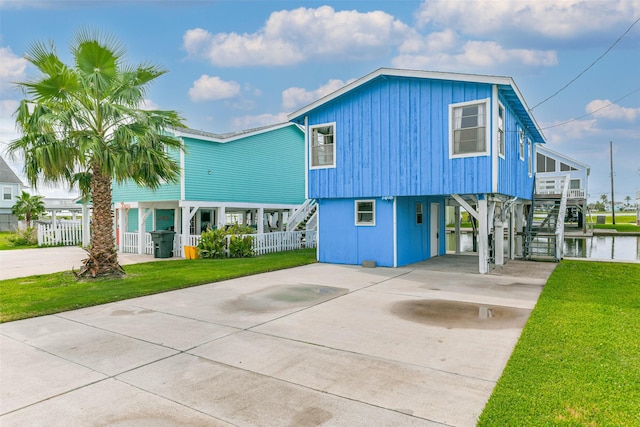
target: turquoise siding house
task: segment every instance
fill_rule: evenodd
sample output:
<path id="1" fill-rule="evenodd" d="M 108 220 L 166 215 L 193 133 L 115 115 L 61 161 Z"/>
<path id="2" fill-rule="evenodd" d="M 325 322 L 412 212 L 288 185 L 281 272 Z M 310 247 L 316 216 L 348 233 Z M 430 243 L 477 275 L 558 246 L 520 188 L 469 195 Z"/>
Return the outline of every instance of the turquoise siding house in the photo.
<path id="1" fill-rule="evenodd" d="M 175 249 L 180 250 L 181 244 L 208 227 L 220 227 L 232 221 L 254 226 L 259 233 L 282 228 L 283 219 L 305 201 L 304 179 L 304 133 L 300 127 L 292 122 L 221 135 L 188 129 L 174 130 L 175 135 L 183 141 L 185 151 L 172 153 L 180 163 L 182 172 L 178 183 L 167 183 L 155 191 L 140 187 L 132 182 L 113 186 L 113 198 L 116 215 L 116 232 L 118 244 L 123 248 L 125 233 L 137 232 L 141 236 L 146 232 L 156 230 L 174 230 L 177 234 Z M 140 248 L 139 253 L 143 253 L 142 243 L 138 243 Z"/>
<path id="2" fill-rule="evenodd" d="M 318 200 L 318 259 L 322 262 L 353 264 L 374 260 L 379 266 L 402 266 L 445 254 L 445 206 L 453 206 L 458 212 L 461 206 L 474 217 L 478 225 L 479 272 L 487 273 L 489 263 L 504 264 L 504 251 L 512 255 L 516 249 L 515 232 L 522 229 L 525 205 L 532 203 L 535 176 L 534 161 L 535 146 L 546 142 L 541 131 L 513 80 L 505 77 L 392 69 L 382 68 L 289 115 L 289 120 L 305 128 L 306 196 Z M 502 240 L 491 236 L 502 236 L 506 231 L 512 238 L 507 252 Z"/>

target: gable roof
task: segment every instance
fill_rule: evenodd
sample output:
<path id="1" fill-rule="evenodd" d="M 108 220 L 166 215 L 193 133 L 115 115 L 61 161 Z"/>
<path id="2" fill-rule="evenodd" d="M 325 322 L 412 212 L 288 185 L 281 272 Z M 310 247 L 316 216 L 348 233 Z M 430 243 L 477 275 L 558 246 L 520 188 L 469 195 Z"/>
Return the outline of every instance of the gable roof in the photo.
<path id="1" fill-rule="evenodd" d="M 22 188 L 25 185 L 22 182 L 13 171 L 2 157 L 0 157 L 0 182 L 3 183 L 19 184 Z"/>
<path id="2" fill-rule="evenodd" d="M 173 129 L 173 133 L 178 137 L 188 137 L 221 143 L 225 143 L 251 136 L 291 126 L 299 127 L 294 123 L 286 122 L 273 125 L 269 125 L 261 127 L 244 130 L 222 134 L 218 134 L 192 129 L 189 128 Z"/>
<path id="3" fill-rule="evenodd" d="M 356 80 L 304 107 L 288 115 L 290 121 L 300 123 L 303 116 L 320 106 L 329 102 L 375 79 L 386 76 L 467 82 L 497 85 L 500 93 L 507 100 L 523 123 L 524 127 L 532 134 L 536 142 L 545 143 L 546 139 L 530 111 L 520 91 L 511 77 L 443 72 L 385 68 L 379 68 L 373 72 Z"/>

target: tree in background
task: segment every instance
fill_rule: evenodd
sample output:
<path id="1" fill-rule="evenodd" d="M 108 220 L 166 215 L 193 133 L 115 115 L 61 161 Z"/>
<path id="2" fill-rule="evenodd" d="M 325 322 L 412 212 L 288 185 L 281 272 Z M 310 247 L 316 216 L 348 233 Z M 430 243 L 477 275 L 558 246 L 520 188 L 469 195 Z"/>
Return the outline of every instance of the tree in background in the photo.
<path id="1" fill-rule="evenodd" d="M 27 229 L 31 228 L 31 221 L 36 220 L 46 211 L 42 196 L 37 195 L 33 196 L 23 190 L 20 195 L 17 197 L 16 202 L 12 208 L 12 214 L 16 215 L 19 220 L 25 220 Z"/>
<path id="2" fill-rule="evenodd" d="M 167 154 L 170 149 L 182 150 L 181 140 L 167 134 L 167 129 L 184 127 L 182 118 L 174 111 L 145 110 L 141 108 L 151 82 L 168 71 L 150 63 L 134 65 L 124 64 L 125 49 L 111 37 L 84 29 L 78 32 L 70 46 L 74 65 L 66 65 L 59 58 L 53 44 L 33 43 L 27 53 L 27 59 L 41 74 L 34 80 L 18 83 L 25 95 L 16 112 L 16 121 L 22 136 L 10 144 L 9 151 L 14 157 L 20 152 L 25 158 L 25 174 L 33 188 L 40 182 L 78 186 L 84 197 L 91 198 L 93 210 L 89 255 L 79 272 L 79 276 L 102 276 L 118 275 L 125 273 L 118 261 L 113 232 L 112 199 L 112 180 L 121 183 L 130 180 L 155 190 L 164 182 L 177 182 L 181 166 Z"/>

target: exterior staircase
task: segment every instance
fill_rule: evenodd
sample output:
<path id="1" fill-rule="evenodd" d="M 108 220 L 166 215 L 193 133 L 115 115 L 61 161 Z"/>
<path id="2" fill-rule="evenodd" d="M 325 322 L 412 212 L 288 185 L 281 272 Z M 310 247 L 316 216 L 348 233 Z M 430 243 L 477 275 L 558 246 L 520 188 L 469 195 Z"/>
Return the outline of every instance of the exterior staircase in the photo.
<path id="1" fill-rule="evenodd" d="M 315 199 L 308 199 L 287 219 L 286 231 L 288 231 L 316 229 L 317 225 L 317 203 Z"/>
<path id="2" fill-rule="evenodd" d="M 569 179 L 566 177 L 560 193 L 543 193 L 535 194 L 529 212 L 525 236 L 524 249 L 524 258 L 530 260 L 542 260 L 558 262 L 562 257 L 564 238 L 564 226 L 567 208 L 567 203 L 569 184 Z"/>

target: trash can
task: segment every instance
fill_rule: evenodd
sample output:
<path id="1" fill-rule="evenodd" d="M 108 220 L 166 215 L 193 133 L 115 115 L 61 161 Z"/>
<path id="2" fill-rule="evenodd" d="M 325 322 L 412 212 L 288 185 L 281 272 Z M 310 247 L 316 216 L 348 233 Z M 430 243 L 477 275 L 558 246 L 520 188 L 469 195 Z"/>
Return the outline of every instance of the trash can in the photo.
<path id="1" fill-rule="evenodd" d="M 172 256 L 173 246 L 175 231 L 163 230 L 158 230 L 150 232 L 154 246 L 154 258 L 169 258 Z"/>
<path id="2" fill-rule="evenodd" d="M 597 222 L 595 223 L 600 224 L 605 224 L 605 216 L 603 215 L 598 215 L 596 218 Z"/>

